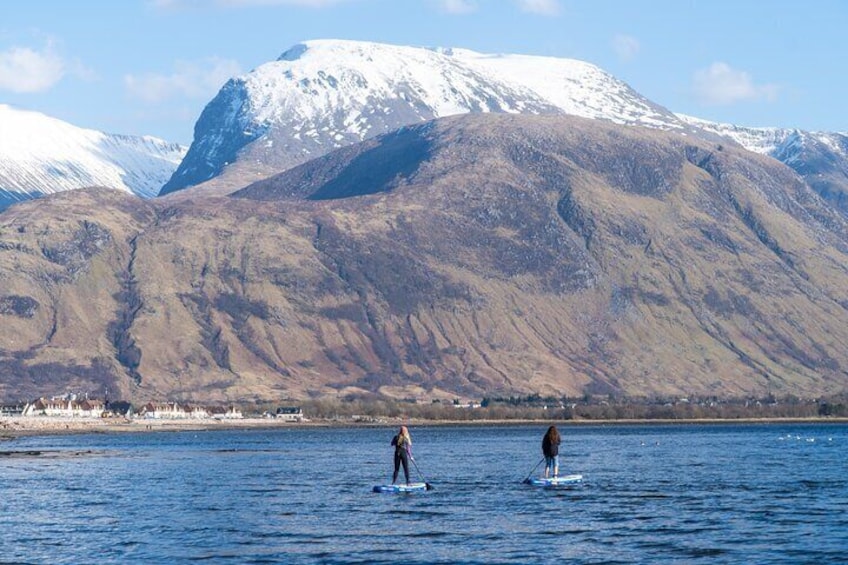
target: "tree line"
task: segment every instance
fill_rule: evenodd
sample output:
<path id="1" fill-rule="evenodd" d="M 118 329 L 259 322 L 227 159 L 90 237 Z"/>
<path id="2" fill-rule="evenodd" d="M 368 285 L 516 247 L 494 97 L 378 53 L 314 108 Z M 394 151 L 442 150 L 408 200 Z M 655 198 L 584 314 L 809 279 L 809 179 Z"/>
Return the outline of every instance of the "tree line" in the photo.
<path id="1" fill-rule="evenodd" d="M 848 418 L 848 395 L 816 399 L 803 399 L 795 397 L 778 398 L 771 396 L 763 398 L 653 398 L 603 397 L 559 398 L 531 395 L 483 398 L 479 403 L 435 400 L 429 403 L 412 400 L 379 399 L 327 400 L 312 400 L 300 404 L 307 418 L 332 419 L 373 420 L 403 418 L 462 421 L 512 420 L 703 420 L 765 419 Z"/>

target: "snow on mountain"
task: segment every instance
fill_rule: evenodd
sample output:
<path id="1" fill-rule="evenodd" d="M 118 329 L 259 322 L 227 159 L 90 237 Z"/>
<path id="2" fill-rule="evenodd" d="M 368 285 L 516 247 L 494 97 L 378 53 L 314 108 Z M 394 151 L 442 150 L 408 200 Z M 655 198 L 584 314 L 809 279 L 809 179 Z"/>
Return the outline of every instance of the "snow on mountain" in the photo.
<path id="1" fill-rule="evenodd" d="M 628 124 L 687 131 L 693 128 L 669 111 L 649 101 L 621 81 L 591 64 L 569 59 L 516 55 L 489 55 L 462 49 L 433 49 L 339 40 L 313 40 L 294 46 L 277 59 L 228 82 L 203 112 L 195 128 L 195 138 L 186 158 L 160 193 L 165 194 L 212 179 L 236 161 L 253 168 L 249 174 L 277 172 L 321 155 L 333 149 L 405 126 L 439 117 L 469 112 L 562 113 Z"/>
<path id="2" fill-rule="evenodd" d="M 677 116 L 684 121 L 705 130 L 713 132 L 723 137 L 731 139 L 751 151 L 766 155 L 770 155 L 780 147 L 797 130 L 771 127 L 748 127 L 731 124 L 713 122 L 678 113 Z"/>
<path id="3" fill-rule="evenodd" d="M 730 124 L 711 122 L 694 117 L 676 114 L 681 120 L 699 129 L 736 142 L 751 151 L 770 156 L 782 162 L 792 168 L 806 180 L 814 190 L 848 216 L 848 134 L 835 132 L 815 132 L 786 128 L 762 127 L 747 127 Z"/>
<path id="4" fill-rule="evenodd" d="M 98 131 L 80 128 L 40 113 L 23 110 L 0 104 L 0 209 L 15 202 L 62 191 L 91 186 L 105 186 L 127 191 L 146 198 L 155 196 L 186 154 L 186 147 L 155 138 L 107 134 Z"/>
<path id="5" fill-rule="evenodd" d="M 803 150 L 811 143 L 821 144 L 843 158 L 848 158 L 848 147 L 845 142 L 848 138 L 848 134 L 829 132 L 811 132 L 797 129 L 769 127 L 748 127 L 731 124 L 713 122 L 681 114 L 675 114 L 683 121 L 699 128 L 733 140 L 749 150 L 762 154 L 773 156 L 784 155 L 788 158 Z M 784 163 L 789 164 L 786 160 L 780 158 Z"/>
<path id="6" fill-rule="evenodd" d="M 602 118 L 623 123 L 664 123 L 680 127 L 674 115 L 650 102 L 611 75 L 588 63 L 568 59 L 514 55 L 487 55 L 464 49 L 431 49 L 348 41 L 317 40 L 298 45 L 284 53 L 277 61 L 263 65 L 244 77 L 255 121 L 261 124 L 277 123 L 296 117 L 311 122 L 333 120 L 339 109 L 355 110 L 345 116 L 339 129 L 363 139 L 371 134 L 367 111 L 373 102 L 385 101 L 381 108 L 371 109 L 388 115 L 393 111 L 391 100 L 399 99 L 414 107 L 423 119 L 472 112 L 561 112 L 592 118 Z"/>
<path id="7" fill-rule="evenodd" d="M 673 114 L 643 97 L 623 82 L 592 64 L 577 60 L 549 57 L 514 55 L 485 55 L 468 50 L 453 49 L 442 52 L 479 71 L 486 71 L 492 77 L 499 77 L 513 83 L 522 85 L 565 114 L 604 120 L 622 124 L 651 126 L 666 129 L 685 129 Z"/>

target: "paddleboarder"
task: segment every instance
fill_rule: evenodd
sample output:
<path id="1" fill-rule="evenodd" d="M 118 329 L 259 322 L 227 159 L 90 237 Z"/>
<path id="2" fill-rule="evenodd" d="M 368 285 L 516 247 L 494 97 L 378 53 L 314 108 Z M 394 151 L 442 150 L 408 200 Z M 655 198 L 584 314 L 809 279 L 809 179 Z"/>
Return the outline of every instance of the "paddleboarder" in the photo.
<path id="1" fill-rule="evenodd" d="M 391 441 L 391 445 L 395 447 L 394 456 L 394 470 L 392 484 L 396 482 L 400 466 L 402 465 L 406 482 L 406 484 L 410 484 L 409 467 L 409 461 L 412 457 L 412 439 L 406 426 L 401 426 L 398 433 Z"/>
<path id="2" fill-rule="evenodd" d="M 549 478 L 552 472 L 554 478 L 558 477 L 558 451 L 561 441 L 560 434 L 554 425 L 550 426 L 542 440 L 542 449 L 545 460 L 545 478 Z"/>

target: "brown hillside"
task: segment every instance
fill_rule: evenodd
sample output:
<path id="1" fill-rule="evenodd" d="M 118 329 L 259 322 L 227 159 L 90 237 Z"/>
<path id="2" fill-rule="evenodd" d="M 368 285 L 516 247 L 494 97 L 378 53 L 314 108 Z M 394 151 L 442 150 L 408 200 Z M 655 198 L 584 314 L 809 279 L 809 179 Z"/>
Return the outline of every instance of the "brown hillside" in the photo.
<path id="1" fill-rule="evenodd" d="M 112 191 L 92 190 L 15 206 L 0 216 L 0 392 L 6 399 L 105 388 L 126 399 L 258 400 L 309 396 L 379 394 L 427 399 L 538 392 L 544 394 L 823 394 L 848 390 L 848 233 L 845 222 L 794 173 L 773 159 L 680 136 L 566 117 L 466 115 L 412 127 L 341 150 L 239 191 L 235 196 L 148 203 Z"/>

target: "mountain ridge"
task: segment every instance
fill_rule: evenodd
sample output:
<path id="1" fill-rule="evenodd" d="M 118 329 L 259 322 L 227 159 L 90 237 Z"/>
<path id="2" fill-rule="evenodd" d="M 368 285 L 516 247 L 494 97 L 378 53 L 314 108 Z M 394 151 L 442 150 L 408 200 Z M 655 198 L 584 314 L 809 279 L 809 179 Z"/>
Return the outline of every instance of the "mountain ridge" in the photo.
<path id="1" fill-rule="evenodd" d="M 814 132 L 785 128 L 758 128 L 716 123 L 668 111 L 592 64 L 572 59 L 510 54 L 485 54 L 459 48 L 425 48 L 343 40 L 313 40 L 294 45 L 278 58 L 228 82 L 204 110 L 196 124 L 194 141 L 190 149 L 148 137 L 113 135 L 80 129 L 38 114 L 0 108 L 3 132 L 0 136 L 0 208 L 28 198 L 84 186 L 111 186 L 147 197 L 172 194 L 190 186 L 193 192 L 226 194 L 340 146 L 440 116 L 466 112 L 564 113 L 619 123 L 666 129 L 725 143 L 738 143 L 750 150 L 776 158 L 792 167 L 844 215 L 848 215 L 848 137 L 844 133 Z M 24 115 L 38 116 L 39 127 L 8 127 Z M 30 130 L 44 130 L 37 143 L 29 142 Z M 52 121 L 54 125 L 49 133 L 42 123 Z"/>
<path id="2" fill-rule="evenodd" d="M 156 196 L 164 183 L 185 155 L 187 148 L 149 136 L 141 137 L 106 133 L 78 127 L 43 114 L 0 104 L 0 157 L 0 210 L 16 202 L 62 191 L 91 186 L 107 186 L 149 198 Z"/>
<path id="3" fill-rule="evenodd" d="M 681 119 L 703 130 L 712 132 L 718 136 L 729 139 L 754 152 L 772 157 L 787 165 L 804 177 L 807 182 L 826 200 L 832 203 L 841 213 L 848 216 L 848 132 L 828 132 L 806 131 L 795 128 L 749 127 L 707 121 L 692 117 L 678 114 Z"/>
<path id="4" fill-rule="evenodd" d="M 17 206 L 0 215 L 0 265 L 17 267 L 0 269 L 0 394 L 46 394 L 45 387 L 105 387 L 131 401 L 159 398 L 213 401 L 258 401 L 285 398 L 413 398 L 420 401 L 516 394 L 592 395 L 807 396 L 844 392 L 848 386 L 848 354 L 841 346 L 848 338 L 848 223 L 786 165 L 749 151 L 665 132 L 564 116 L 465 114 L 411 126 L 336 151 L 256 183 L 229 197 L 142 200 L 110 191 L 83 191 L 73 197 L 58 195 Z"/>

